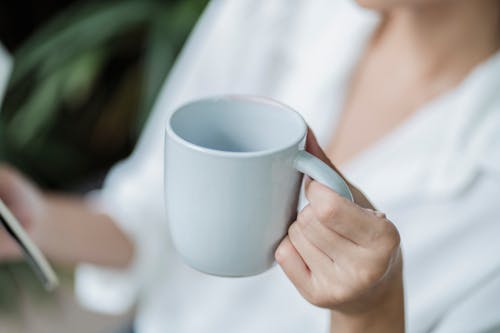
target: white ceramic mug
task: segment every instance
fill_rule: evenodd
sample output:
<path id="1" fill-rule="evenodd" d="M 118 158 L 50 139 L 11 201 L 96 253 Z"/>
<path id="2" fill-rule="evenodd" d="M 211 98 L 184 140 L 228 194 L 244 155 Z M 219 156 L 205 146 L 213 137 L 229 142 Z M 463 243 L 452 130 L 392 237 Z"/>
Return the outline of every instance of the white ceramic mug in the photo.
<path id="1" fill-rule="evenodd" d="M 173 242 L 177 250 L 186 263 L 200 271 L 219 276 L 247 276 L 260 273 L 273 266 L 275 249 L 286 233 L 289 225 L 296 217 L 299 192 L 303 173 L 324 184 L 343 196 L 352 200 L 348 186 L 338 174 L 324 163 L 304 150 L 307 127 L 302 117 L 290 108 L 273 100 L 251 96 L 219 96 L 190 102 L 176 110 L 169 119 L 166 128 L 165 163 L 166 210 Z"/>

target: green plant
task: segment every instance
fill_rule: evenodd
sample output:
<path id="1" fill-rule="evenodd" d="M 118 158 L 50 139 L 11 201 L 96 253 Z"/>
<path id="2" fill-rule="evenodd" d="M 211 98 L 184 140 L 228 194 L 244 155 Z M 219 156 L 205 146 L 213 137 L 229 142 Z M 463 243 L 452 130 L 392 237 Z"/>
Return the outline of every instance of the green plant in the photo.
<path id="1" fill-rule="evenodd" d="M 0 159 L 14 165 L 44 187 L 62 190 L 82 191 L 82 185 L 91 180 L 93 184 L 107 168 L 130 152 L 142 128 L 164 79 L 192 26 L 206 4 L 206 0 L 173 1 L 155 0 L 126 0 L 116 1 L 78 3 L 59 14 L 33 34 L 14 54 L 15 63 L 0 117 Z M 16 292 L 15 285 L 26 284 L 36 293 L 40 291 L 29 270 L 24 263 L 0 264 L 0 305 L 11 304 Z"/>
<path id="2" fill-rule="evenodd" d="M 91 173 L 105 169 L 117 159 L 124 157 L 136 140 L 159 89 L 183 42 L 206 1 L 174 1 L 128 0 L 127 1 L 95 2 L 84 5 L 80 4 L 61 13 L 39 31 L 14 53 L 15 64 L 0 120 L 2 149 L 0 159 L 7 160 L 16 165 L 44 185 L 56 188 L 66 188 L 82 180 Z"/>

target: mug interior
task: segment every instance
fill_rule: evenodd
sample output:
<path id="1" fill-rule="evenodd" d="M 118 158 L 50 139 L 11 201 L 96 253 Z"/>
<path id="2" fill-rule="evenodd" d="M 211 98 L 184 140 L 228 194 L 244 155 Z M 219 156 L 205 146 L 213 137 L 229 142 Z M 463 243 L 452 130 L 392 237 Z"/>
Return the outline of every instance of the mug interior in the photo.
<path id="1" fill-rule="evenodd" d="M 299 114 L 286 106 L 272 100 L 258 97 L 237 97 L 229 96 L 204 99 L 189 103 L 178 109 L 171 117 L 169 121 L 170 130 L 184 141 L 200 147 L 212 150 L 237 153 L 251 153 L 281 150 L 296 144 L 305 137 L 306 129 L 305 122 Z"/>

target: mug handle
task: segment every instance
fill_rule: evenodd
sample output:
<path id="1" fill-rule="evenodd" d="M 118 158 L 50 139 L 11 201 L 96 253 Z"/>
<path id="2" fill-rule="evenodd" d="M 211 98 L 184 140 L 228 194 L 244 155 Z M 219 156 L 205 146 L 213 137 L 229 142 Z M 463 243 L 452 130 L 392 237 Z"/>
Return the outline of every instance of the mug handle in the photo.
<path id="1" fill-rule="evenodd" d="M 345 198 L 353 202 L 353 196 L 348 186 L 344 180 L 339 174 L 320 159 L 304 150 L 299 150 L 293 162 L 293 166 L 299 171 L 309 176 L 315 180 L 321 183 Z"/>

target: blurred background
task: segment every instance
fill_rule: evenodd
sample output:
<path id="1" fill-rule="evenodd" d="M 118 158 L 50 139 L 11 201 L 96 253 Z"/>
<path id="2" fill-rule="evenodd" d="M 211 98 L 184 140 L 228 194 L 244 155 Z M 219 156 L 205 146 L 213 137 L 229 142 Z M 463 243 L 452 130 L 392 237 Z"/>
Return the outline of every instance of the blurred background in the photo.
<path id="1" fill-rule="evenodd" d="M 207 0 L 139 0 L 105 1 L 44 0 L 38 1 L 4 1 L 0 3 L 0 41 L 13 56 L 14 66 L 0 114 L 0 161 L 6 161 L 20 169 L 45 188 L 80 193 L 99 187 L 108 169 L 117 161 L 126 157 L 132 150 L 151 109 L 159 90 L 186 38 L 206 4 Z M 34 332 L 38 333 L 79 332 L 128 332 L 133 313 L 117 317 L 94 314 L 81 309 L 74 300 L 72 294 L 72 271 L 58 268 L 63 280 L 63 287 L 57 294 L 49 295 L 42 290 L 25 263 L 0 264 L 0 332 Z"/>

